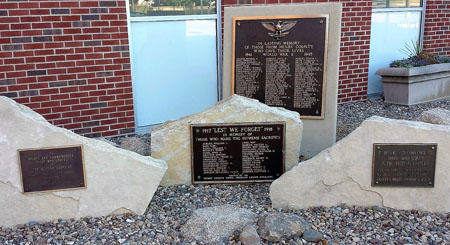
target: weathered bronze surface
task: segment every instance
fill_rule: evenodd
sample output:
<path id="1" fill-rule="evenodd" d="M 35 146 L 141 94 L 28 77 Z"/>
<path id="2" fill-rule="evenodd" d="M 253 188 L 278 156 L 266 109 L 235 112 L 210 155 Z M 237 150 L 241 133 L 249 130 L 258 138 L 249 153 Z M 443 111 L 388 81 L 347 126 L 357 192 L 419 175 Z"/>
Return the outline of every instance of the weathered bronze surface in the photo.
<path id="1" fill-rule="evenodd" d="M 374 144 L 373 157 L 372 186 L 390 186 L 413 187 L 434 187 L 435 170 L 436 160 L 437 144 Z"/>
<path id="2" fill-rule="evenodd" d="M 84 169 L 82 146 L 72 146 L 68 147 L 64 147 L 36 149 L 26 149 L 18 151 L 24 192 L 57 191 L 68 189 L 81 188 L 86 187 Z"/>
<path id="3" fill-rule="evenodd" d="M 233 26 L 232 93 L 256 99 L 270 106 L 276 106 L 299 112 L 302 118 L 320 119 L 324 118 L 326 59 L 328 15 L 313 15 L 311 16 L 286 16 L 264 17 L 233 17 Z"/>
<path id="4" fill-rule="evenodd" d="M 279 177 L 284 171 L 285 127 L 285 122 L 272 122 L 270 123 L 245 123 L 223 124 L 201 124 L 191 125 L 191 129 L 192 183 L 232 183 L 255 182 L 270 182 Z"/>

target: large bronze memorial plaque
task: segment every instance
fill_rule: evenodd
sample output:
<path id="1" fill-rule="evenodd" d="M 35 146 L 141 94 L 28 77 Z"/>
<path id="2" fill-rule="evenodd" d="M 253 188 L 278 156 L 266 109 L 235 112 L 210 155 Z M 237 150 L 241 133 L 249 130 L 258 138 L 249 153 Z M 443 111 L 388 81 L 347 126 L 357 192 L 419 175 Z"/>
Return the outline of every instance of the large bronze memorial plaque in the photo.
<path id="1" fill-rule="evenodd" d="M 324 113 L 326 73 L 326 64 L 328 25 L 328 15 L 310 15 L 306 16 L 284 16 L 262 17 L 233 17 L 233 46 L 232 69 L 232 93 L 256 99 L 270 106 L 276 106 L 299 112 L 302 118 L 317 119 L 324 119 Z"/>
<path id="2" fill-rule="evenodd" d="M 34 149 L 28 149 L 18 150 L 19 158 L 19 164 L 21 172 L 24 193 L 47 191 L 58 191 L 62 190 L 82 188 L 86 187 L 86 186 L 82 146 L 74 146 Z"/>
<path id="3" fill-rule="evenodd" d="M 372 186 L 382 186 L 387 187 L 391 186 L 400 187 L 434 187 L 435 168 L 436 160 L 437 144 L 373 144 L 373 155 Z"/>
<path id="4" fill-rule="evenodd" d="M 191 125 L 192 169 L 192 183 L 232 183 L 255 182 L 271 182 L 283 174 L 284 170 L 285 134 L 285 122 L 272 122 L 270 123 L 245 123 L 223 124 L 201 124 Z"/>

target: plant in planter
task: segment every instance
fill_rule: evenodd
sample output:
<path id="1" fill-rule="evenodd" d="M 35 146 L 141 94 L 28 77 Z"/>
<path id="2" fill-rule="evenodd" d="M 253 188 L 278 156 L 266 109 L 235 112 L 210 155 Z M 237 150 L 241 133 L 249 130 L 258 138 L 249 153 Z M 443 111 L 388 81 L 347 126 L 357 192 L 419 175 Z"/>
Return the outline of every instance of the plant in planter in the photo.
<path id="1" fill-rule="evenodd" d="M 383 68 L 378 70 L 376 74 L 382 76 L 383 89 L 384 93 L 385 101 L 389 103 L 408 105 L 418 104 L 439 99 L 450 97 L 450 57 L 436 55 L 427 53 L 422 50 L 419 42 L 412 42 L 412 46 L 406 45 L 404 51 L 409 57 L 405 59 L 396 60 L 391 63 L 389 68 Z"/>

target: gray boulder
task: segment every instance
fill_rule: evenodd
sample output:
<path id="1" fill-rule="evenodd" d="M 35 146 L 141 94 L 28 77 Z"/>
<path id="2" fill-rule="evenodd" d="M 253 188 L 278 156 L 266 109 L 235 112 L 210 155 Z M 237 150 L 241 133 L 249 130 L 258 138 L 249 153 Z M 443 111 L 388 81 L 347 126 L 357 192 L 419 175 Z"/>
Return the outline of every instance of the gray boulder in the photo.
<path id="1" fill-rule="evenodd" d="M 233 236 L 234 231 L 240 231 L 247 225 L 254 223 L 257 219 L 257 215 L 249 210 L 230 205 L 225 205 L 199 209 L 195 210 L 193 214 L 187 222 L 186 224 L 181 227 L 181 234 L 185 239 L 194 240 L 198 240 L 208 244 L 217 243 L 228 237 Z"/>
<path id="2" fill-rule="evenodd" d="M 420 121 L 428 123 L 444 125 L 450 125 L 450 111 L 442 108 L 435 108 L 422 112 L 419 118 Z"/>
<path id="3" fill-rule="evenodd" d="M 260 238 L 255 227 L 251 225 L 246 225 L 248 226 L 245 226 L 241 233 L 239 237 L 240 242 L 244 245 L 260 245 Z"/>
<path id="4" fill-rule="evenodd" d="M 263 214 L 259 216 L 258 225 L 259 227 L 258 232 L 260 236 L 264 239 L 268 241 L 274 242 L 278 242 L 290 239 L 295 236 L 301 236 L 306 229 L 310 228 L 310 224 L 309 224 L 302 218 L 297 215 L 293 214 L 288 214 L 279 212 L 277 213 L 269 213 Z"/>
<path id="5" fill-rule="evenodd" d="M 303 234 L 303 239 L 309 242 L 316 242 L 320 239 L 323 239 L 323 234 L 310 228 L 309 228 L 305 230 Z"/>

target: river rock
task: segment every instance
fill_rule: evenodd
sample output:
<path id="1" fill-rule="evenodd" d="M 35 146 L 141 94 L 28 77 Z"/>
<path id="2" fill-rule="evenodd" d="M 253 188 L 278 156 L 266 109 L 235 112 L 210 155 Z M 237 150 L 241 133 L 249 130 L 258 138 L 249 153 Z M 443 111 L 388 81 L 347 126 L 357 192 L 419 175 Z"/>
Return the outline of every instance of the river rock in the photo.
<path id="1" fill-rule="evenodd" d="M 255 227 L 251 225 L 246 225 L 248 226 L 245 226 L 241 233 L 239 237 L 240 242 L 244 245 L 259 245 L 260 243 L 260 238 Z"/>
<path id="2" fill-rule="evenodd" d="M 435 212 L 450 212 L 450 206 L 450 150 L 450 126 L 437 125 L 420 122 L 390 119 L 374 116 L 363 122 L 360 127 L 343 139 L 313 158 L 301 163 L 273 182 L 270 187 L 270 196 L 273 206 L 277 208 L 288 207 L 300 209 L 315 206 L 333 206 L 342 204 L 362 206 L 379 206 L 397 209 L 414 209 Z M 434 188 L 395 187 L 371 187 L 373 143 L 405 143 L 409 144 L 416 143 L 437 143 L 437 150 Z"/>
<path id="3" fill-rule="evenodd" d="M 300 151 L 300 147 L 303 125 L 297 112 L 290 111 L 283 108 L 274 107 L 270 107 L 256 100 L 234 95 L 201 112 L 182 118 L 176 121 L 169 121 L 160 126 L 156 127 L 152 130 L 151 144 L 152 146 L 152 157 L 158 158 L 166 161 L 168 165 L 168 170 L 161 184 L 164 185 L 187 184 L 191 184 L 191 156 L 190 133 L 190 124 L 211 123 L 234 123 L 257 122 L 286 121 L 286 136 L 285 169 L 289 170 L 298 163 Z"/>
<path id="4" fill-rule="evenodd" d="M 228 237 L 232 236 L 235 231 L 240 231 L 247 225 L 254 223 L 257 219 L 257 215 L 249 210 L 226 204 L 226 205 L 197 209 L 189 219 L 186 224 L 181 227 L 181 233 L 184 238 L 193 240 L 193 239 L 201 241 L 208 244 L 217 243 Z"/>
<path id="5" fill-rule="evenodd" d="M 29 108 L 5 97 L 0 96 L 0 197 L 0 226 L 11 226 L 32 221 L 50 221 L 56 219 L 78 218 L 88 216 L 102 216 L 114 213 L 132 212 L 138 214 L 144 213 L 168 166 L 164 161 L 142 156 L 136 153 L 117 148 L 105 142 L 80 136 L 68 130 L 51 125 L 40 115 Z M 74 190 L 42 192 L 22 194 L 22 186 L 21 175 L 19 167 L 17 150 L 22 149 L 69 146 L 82 144 L 83 148 L 86 182 L 86 188 Z"/>
<path id="6" fill-rule="evenodd" d="M 310 228 L 310 224 L 309 224 L 302 218 L 297 215 L 278 212 L 274 213 L 266 213 L 259 216 L 258 223 L 258 232 L 261 237 L 266 240 L 272 242 L 278 242 L 290 239 L 295 236 L 301 236 L 306 229 Z"/>
<path id="7" fill-rule="evenodd" d="M 309 242 L 317 242 L 320 240 L 318 239 L 323 239 L 323 234 L 310 228 L 309 228 L 305 230 L 303 234 L 303 239 Z"/>
<path id="8" fill-rule="evenodd" d="M 450 125 L 450 111 L 442 108 L 436 108 L 421 112 L 423 113 L 419 116 L 419 120 L 423 122 L 435 124 L 446 125 Z"/>

